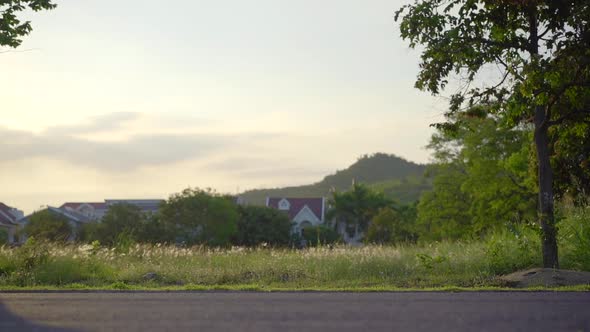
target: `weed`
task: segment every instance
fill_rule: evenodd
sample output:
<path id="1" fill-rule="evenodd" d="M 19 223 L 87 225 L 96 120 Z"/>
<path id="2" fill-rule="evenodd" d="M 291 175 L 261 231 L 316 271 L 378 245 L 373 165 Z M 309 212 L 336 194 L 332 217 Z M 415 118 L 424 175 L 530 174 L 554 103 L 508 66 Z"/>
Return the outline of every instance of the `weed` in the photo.
<path id="1" fill-rule="evenodd" d="M 303 250 L 270 248 L 210 248 L 202 246 L 184 247 L 125 243 L 125 249 L 101 247 L 97 242 L 91 245 L 64 245 L 30 242 L 20 248 L 0 247 L 0 287 L 67 287 L 72 284 L 78 287 L 99 287 L 111 289 L 134 289 L 138 287 L 187 287 L 197 289 L 231 288 L 248 286 L 257 289 L 379 289 L 457 287 L 482 287 L 497 286 L 496 276 L 534 266 L 540 266 L 541 260 L 539 239 L 534 230 L 524 227 L 497 233 L 484 240 L 465 242 L 440 242 L 422 245 L 348 247 L 344 246 L 324 247 L 311 247 Z M 562 268 L 584 268 L 588 251 L 583 252 L 585 237 L 572 234 L 560 252 L 564 258 Z M 145 279 L 150 274 L 157 275 L 155 279 Z"/>

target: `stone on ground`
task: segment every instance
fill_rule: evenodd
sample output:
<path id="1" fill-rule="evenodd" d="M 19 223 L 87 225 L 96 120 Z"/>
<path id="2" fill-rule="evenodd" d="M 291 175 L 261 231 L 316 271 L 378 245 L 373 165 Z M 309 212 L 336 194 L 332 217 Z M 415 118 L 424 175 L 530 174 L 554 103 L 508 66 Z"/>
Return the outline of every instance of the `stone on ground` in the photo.
<path id="1" fill-rule="evenodd" d="M 584 272 L 567 270 L 544 268 L 537 268 L 533 269 L 519 271 L 499 278 L 509 287 L 524 288 L 539 286 L 548 287 L 571 286 L 578 285 L 590 285 L 590 272 Z"/>

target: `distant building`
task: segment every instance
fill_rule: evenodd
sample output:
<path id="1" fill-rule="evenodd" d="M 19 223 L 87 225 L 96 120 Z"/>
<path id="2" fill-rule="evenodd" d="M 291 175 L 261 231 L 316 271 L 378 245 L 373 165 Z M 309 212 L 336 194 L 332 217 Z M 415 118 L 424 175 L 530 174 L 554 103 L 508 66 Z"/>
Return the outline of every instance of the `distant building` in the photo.
<path id="1" fill-rule="evenodd" d="M 279 198 L 275 197 L 266 199 L 266 206 L 274 208 L 286 212 L 293 224 L 292 233 L 301 235 L 305 232 L 305 228 L 312 226 L 325 225 L 329 227 L 333 227 L 340 235 L 344 243 L 355 246 L 362 245 L 363 233 L 358 231 L 358 226 L 351 235 L 351 229 L 344 223 L 333 220 L 327 220 L 325 216 L 329 208 L 327 198 Z"/>
<path id="2" fill-rule="evenodd" d="M 83 215 L 92 220 L 100 220 L 105 215 L 108 210 L 108 205 L 104 202 L 68 202 L 59 207 L 59 209 L 76 213 Z"/>
<path id="3" fill-rule="evenodd" d="M 292 232 L 298 234 L 302 234 L 307 227 L 322 225 L 325 221 L 326 203 L 326 199 L 322 197 L 318 198 L 282 198 L 270 197 L 266 199 L 266 206 L 274 208 L 286 212 L 293 224 Z"/>
<path id="4" fill-rule="evenodd" d="M 136 206 L 144 213 L 149 214 L 153 214 L 157 212 L 160 206 L 165 201 L 161 199 L 108 199 L 103 202 L 79 202 L 75 203 L 71 202 L 65 203 L 59 208 L 67 211 L 71 211 L 85 216 L 95 221 L 101 220 L 108 211 L 111 206 L 118 204 L 128 204 Z"/>
<path id="5" fill-rule="evenodd" d="M 157 213 L 160 207 L 165 201 L 161 199 L 108 199 L 104 201 L 108 207 L 118 204 L 127 204 L 136 206 L 144 213 L 149 214 L 153 214 Z"/>
<path id="6" fill-rule="evenodd" d="M 0 229 L 4 229 L 7 233 L 7 242 L 10 244 L 16 242 L 16 233 L 18 225 L 18 221 L 22 219 L 24 215 L 23 211 L 17 209 L 6 205 L 4 203 L 0 203 Z"/>

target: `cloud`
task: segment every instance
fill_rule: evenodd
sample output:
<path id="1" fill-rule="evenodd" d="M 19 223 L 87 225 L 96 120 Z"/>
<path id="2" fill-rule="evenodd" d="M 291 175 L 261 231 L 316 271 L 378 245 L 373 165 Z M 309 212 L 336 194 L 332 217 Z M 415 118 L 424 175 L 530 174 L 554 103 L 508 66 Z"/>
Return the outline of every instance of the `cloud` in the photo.
<path id="1" fill-rule="evenodd" d="M 118 129 L 122 129 L 127 124 L 142 117 L 142 113 L 132 112 L 117 112 L 93 117 L 89 119 L 83 124 L 69 125 L 55 126 L 47 128 L 43 133 L 49 136 L 65 136 L 98 133 L 106 132 Z"/>
<path id="2" fill-rule="evenodd" d="M 278 179 L 283 179 L 302 178 L 314 178 L 318 181 L 326 175 L 329 170 L 323 169 L 318 169 L 317 166 L 311 167 L 304 165 L 299 161 L 280 159 L 272 159 L 249 157 L 239 157 L 235 158 L 228 158 L 207 164 L 206 168 L 213 171 L 219 171 L 231 174 L 240 178 L 263 179 L 269 180 Z"/>
<path id="3" fill-rule="evenodd" d="M 141 113 L 114 113 L 107 115 L 93 118 L 80 126 L 54 126 L 38 134 L 20 130 L 13 130 L 0 127 L 0 162 L 7 162 L 37 158 L 44 158 L 63 161 L 104 171 L 116 172 L 121 171 L 132 171 L 141 167 L 169 164 L 189 160 L 201 159 L 213 153 L 221 151 L 237 143 L 241 139 L 224 135 L 191 133 L 175 134 L 165 133 L 143 134 L 131 134 L 124 138 L 114 141 L 105 141 L 95 140 L 77 136 L 81 134 L 126 130 L 125 125 L 140 118 Z"/>
<path id="4" fill-rule="evenodd" d="M 206 126 L 213 121 L 177 114 L 155 114 L 128 112 L 118 112 L 90 118 L 79 125 L 60 125 L 50 127 L 38 133 L 21 130 L 16 130 L 0 127 L 0 162 L 7 162 L 27 160 L 38 158 L 61 161 L 106 172 L 124 172 L 133 171 L 142 167 L 165 165 L 194 160 L 209 162 L 210 155 L 221 154 L 221 158 L 227 158 L 229 154 L 235 157 L 251 151 L 263 151 L 265 143 L 284 139 L 287 135 L 261 131 L 244 132 L 236 135 L 224 134 L 212 131 Z M 230 160 L 214 166 L 215 170 L 232 172 L 232 167 L 237 167 L 243 171 L 245 167 L 253 171 L 258 168 L 270 165 L 268 160 L 251 158 L 234 161 Z"/>
<path id="5" fill-rule="evenodd" d="M 49 136 L 84 136 L 96 134 L 125 133 L 130 129 L 142 129 L 146 131 L 173 129 L 174 131 L 203 128 L 216 123 L 214 120 L 202 118 L 189 114 L 181 114 L 172 112 L 162 113 L 120 112 L 115 112 L 102 115 L 91 117 L 82 123 L 76 124 L 52 126 L 45 129 L 42 133 Z"/>

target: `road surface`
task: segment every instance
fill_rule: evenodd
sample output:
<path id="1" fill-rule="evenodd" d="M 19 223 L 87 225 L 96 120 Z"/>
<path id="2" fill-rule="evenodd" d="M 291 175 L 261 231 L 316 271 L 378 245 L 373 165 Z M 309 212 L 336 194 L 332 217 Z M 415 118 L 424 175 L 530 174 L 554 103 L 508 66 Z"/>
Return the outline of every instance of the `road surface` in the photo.
<path id="1" fill-rule="evenodd" d="M 144 293 L 138 292 L 108 293 L 0 293 L 0 331 L 236 331 L 356 331 L 590 331 L 590 293 L 543 292 L 423 293 L 266 293 L 214 292 Z"/>

